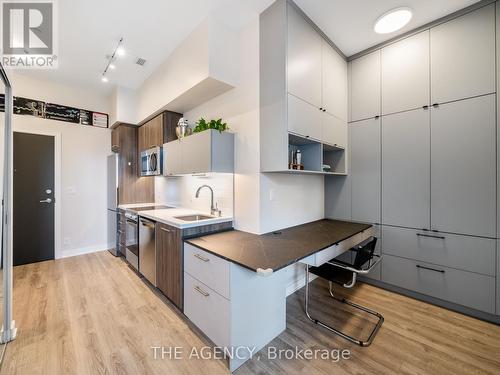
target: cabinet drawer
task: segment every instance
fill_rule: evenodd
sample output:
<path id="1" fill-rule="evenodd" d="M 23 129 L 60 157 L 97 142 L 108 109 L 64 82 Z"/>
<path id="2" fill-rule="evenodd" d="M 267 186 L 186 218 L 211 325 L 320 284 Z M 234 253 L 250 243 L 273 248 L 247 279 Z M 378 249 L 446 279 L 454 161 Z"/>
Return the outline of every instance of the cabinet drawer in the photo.
<path id="1" fill-rule="evenodd" d="M 199 280 L 224 297 L 230 299 L 229 279 L 230 273 L 230 263 L 221 258 L 199 249 L 187 243 L 184 243 L 184 263 L 185 271 L 198 280 Z"/>
<path id="2" fill-rule="evenodd" d="M 436 264 L 440 265 L 483 274 L 491 276 L 495 276 L 495 241 L 491 239 L 435 232 L 429 232 L 410 229 L 384 226 L 382 230 L 383 244 L 383 253 Z"/>
<path id="3" fill-rule="evenodd" d="M 225 347 L 230 347 L 230 302 L 204 284 L 195 279 L 187 273 L 184 273 L 184 281 L 185 285 L 184 294 L 184 312 L 187 317 L 207 336 L 218 346 Z"/>
<path id="4" fill-rule="evenodd" d="M 397 257 L 388 255 L 384 255 L 382 262 L 382 281 L 400 287 L 437 298 L 472 308 L 490 313 L 494 313 L 495 305 L 495 278 L 479 274 L 431 264 Z"/>

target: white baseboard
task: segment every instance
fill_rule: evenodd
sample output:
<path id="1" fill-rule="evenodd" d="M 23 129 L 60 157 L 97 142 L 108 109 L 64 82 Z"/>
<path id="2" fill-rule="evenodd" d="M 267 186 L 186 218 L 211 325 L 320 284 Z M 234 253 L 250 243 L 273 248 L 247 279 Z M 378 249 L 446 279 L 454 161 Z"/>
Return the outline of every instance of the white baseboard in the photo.
<path id="1" fill-rule="evenodd" d="M 288 285 L 286 289 L 286 295 L 287 297 L 295 292 L 305 286 L 305 276 L 302 275 L 302 276 L 294 280 L 290 283 Z M 309 279 L 311 283 L 318 276 L 310 274 Z"/>
<path id="2" fill-rule="evenodd" d="M 81 255 L 97 252 L 106 250 L 110 248 L 108 244 L 103 244 L 105 245 L 100 245 L 81 248 L 67 250 L 63 250 L 59 258 L 64 258 Z"/>

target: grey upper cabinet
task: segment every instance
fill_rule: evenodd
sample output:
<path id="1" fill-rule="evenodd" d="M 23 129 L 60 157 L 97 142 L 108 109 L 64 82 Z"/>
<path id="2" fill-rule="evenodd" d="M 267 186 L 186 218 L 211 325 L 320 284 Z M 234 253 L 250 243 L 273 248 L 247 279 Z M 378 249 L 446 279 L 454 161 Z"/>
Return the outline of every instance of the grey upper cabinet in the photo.
<path id="1" fill-rule="evenodd" d="M 347 142 L 348 132 L 347 125 L 346 121 L 334 116 L 327 112 L 321 112 L 322 116 L 321 120 L 322 126 L 322 142 L 327 144 L 339 146 L 347 149 Z"/>
<path id="2" fill-rule="evenodd" d="M 436 104 L 495 92 L 495 5 L 491 4 L 458 18 L 431 29 L 430 33 L 431 53 L 431 102 Z"/>
<path id="3" fill-rule="evenodd" d="M 430 75 L 429 62 L 429 29 L 413 36 L 404 39 L 386 47 L 381 50 L 381 80 L 382 114 L 389 114 L 406 110 L 420 108 L 425 105 L 429 105 L 429 79 Z"/>
<path id="4" fill-rule="evenodd" d="M 346 122 L 347 120 L 347 62 L 322 38 L 322 107 L 330 114 Z"/>
<path id="5" fill-rule="evenodd" d="M 226 132 L 219 133 L 217 130 L 207 130 L 175 141 L 169 142 L 164 145 L 164 175 L 203 173 L 215 172 L 228 173 L 234 172 L 234 134 Z"/>
<path id="6" fill-rule="evenodd" d="M 379 115 L 381 110 L 380 105 L 381 96 L 380 95 L 380 74 L 381 70 L 380 63 L 380 50 L 376 51 L 361 57 L 350 62 L 350 121 L 356 121 L 373 117 Z"/>
<path id="7" fill-rule="evenodd" d="M 289 131 L 302 136 L 320 141 L 322 138 L 322 112 L 316 107 L 293 95 L 288 94 L 288 129 Z"/>
<path id="8" fill-rule="evenodd" d="M 351 198 L 352 220 L 375 223 L 380 223 L 380 217 L 381 154 L 380 133 L 380 119 L 373 118 L 353 123 L 349 125 L 351 158 L 350 157 L 351 191 Z"/>
<path id="9" fill-rule="evenodd" d="M 322 38 L 314 29 L 297 11 L 293 6 L 288 6 L 288 33 L 287 56 L 288 92 L 319 108 L 321 104 L 322 66 Z"/>
<path id="10" fill-rule="evenodd" d="M 430 229 L 430 110 L 417 109 L 410 111 L 394 114 L 382 117 L 382 220 L 384 224 L 394 225 L 422 229 Z"/>
<path id="11" fill-rule="evenodd" d="M 495 95 L 489 95 L 445 104 L 431 110 L 431 221 L 432 229 L 448 232 L 490 237 L 496 237 L 496 178 Z"/>

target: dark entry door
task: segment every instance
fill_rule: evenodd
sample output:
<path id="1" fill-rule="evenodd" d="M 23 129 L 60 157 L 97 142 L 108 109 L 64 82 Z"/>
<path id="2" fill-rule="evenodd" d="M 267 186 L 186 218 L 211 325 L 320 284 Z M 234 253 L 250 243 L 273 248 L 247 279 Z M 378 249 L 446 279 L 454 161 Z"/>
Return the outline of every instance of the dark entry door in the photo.
<path id="1" fill-rule="evenodd" d="M 14 132 L 13 141 L 13 161 L 14 165 L 13 190 L 13 250 L 14 266 L 24 264 L 54 259 L 54 220 L 55 216 L 54 193 L 54 137 L 49 136 Z"/>

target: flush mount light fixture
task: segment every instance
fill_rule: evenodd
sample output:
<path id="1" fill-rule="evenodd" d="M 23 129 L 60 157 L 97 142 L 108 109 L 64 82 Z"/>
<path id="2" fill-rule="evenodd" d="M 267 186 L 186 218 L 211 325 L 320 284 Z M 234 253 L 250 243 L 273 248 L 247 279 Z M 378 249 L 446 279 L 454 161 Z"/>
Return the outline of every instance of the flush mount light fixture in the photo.
<path id="1" fill-rule="evenodd" d="M 123 37 L 121 37 L 118 42 L 112 54 L 105 57 L 108 59 L 104 70 L 102 74 L 101 81 L 104 82 L 108 82 L 108 77 L 107 79 L 106 75 L 109 69 L 113 70 L 117 67 L 113 64 L 114 60 L 115 62 L 116 56 L 123 56 L 124 54 L 124 50 L 122 46 L 121 45 L 123 41 Z"/>
<path id="2" fill-rule="evenodd" d="M 385 13 L 379 17 L 376 21 L 374 25 L 374 29 L 376 33 L 382 34 L 386 34 L 394 32 L 404 27 L 411 20 L 412 16 L 412 9 L 405 7 L 400 7 L 391 10 Z"/>

